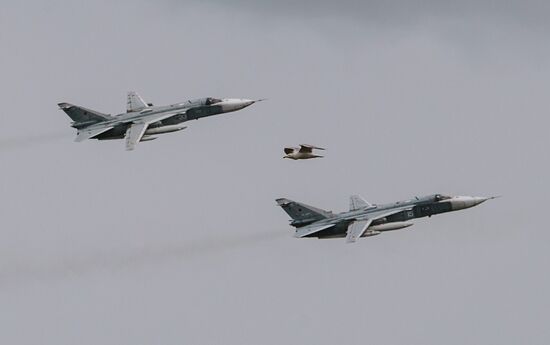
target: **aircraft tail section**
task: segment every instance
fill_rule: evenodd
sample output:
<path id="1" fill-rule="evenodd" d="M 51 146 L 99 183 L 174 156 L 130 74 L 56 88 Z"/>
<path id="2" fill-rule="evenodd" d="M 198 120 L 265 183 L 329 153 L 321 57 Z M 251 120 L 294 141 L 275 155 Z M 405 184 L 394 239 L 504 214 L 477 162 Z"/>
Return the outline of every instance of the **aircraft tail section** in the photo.
<path id="1" fill-rule="evenodd" d="M 304 226 L 320 220 L 325 219 L 331 217 L 332 213 L 309 205 L 297 202 L 285 198 L 276 199 L 277 204 L 292 218 L 291 226 L 299 227 Z"/>
<path id="2" fill-rule="evenodd" d="M 110 115 L 101 113 L 90 109 L 78 106 L 68 103 L 59 103 L 58 105 L 73 121 L 72 126 L 76 128 L 80 128 L 84 127 L 100 122 L 108 120 L 112 118 Z"/>
<path id="3" fill-rule="evenodd" d="M 148 107 L 149 106 L 137 92 L 133 91 L 129 91 L 127 94 L 127 112 L 135 112 L 140 111 Z"/>

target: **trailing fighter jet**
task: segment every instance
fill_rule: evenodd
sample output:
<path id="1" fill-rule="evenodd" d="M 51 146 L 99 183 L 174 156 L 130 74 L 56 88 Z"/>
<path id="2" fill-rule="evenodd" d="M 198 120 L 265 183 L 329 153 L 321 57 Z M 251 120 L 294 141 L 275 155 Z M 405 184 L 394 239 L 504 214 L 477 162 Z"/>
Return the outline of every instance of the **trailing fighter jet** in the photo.
<path id="1" fill-rule="evenodd" d="M 282 158 L 287 158 L 295 160 L 304 159 L 318 158 L 322 158 L 324 156 L 317 155 L 313 153 L 313 149 L 322 150 L 326 149 L 310 145 L 302 144 L 301 143 L 300 148 L 289 147 L 283 148 L 286 155 Z"/>
<path id="2" fill-rule="evenodd" d="M 59 103 L 58 105 L 73 121 L 71 126 L 77 129 L 76 143 L 89 139 L 107 140 L 114 139 L 126 139 L 126 150 L 133 150 L 138 142 L 157 139 L 155 135 L 179 131 L 185 129 L 181 124 L 186 121 L 239 110 L 258 101 L 243 99 L 218 99 L 210 97 L 182 102 L 165 106 L 155 106 L 151 103 L 147 103 L 135 92 L 128 92 L 126 113 L 114 116 L 71 104 L 67 103 Z"/>
<path id="3" fill-rule="evenodd" d="M 485 201 L 496 197 L 447 196 L 438 194 L 421 197 L 415 197 L 414 199 L 387 204 L 379 205 L 369 203 L 359 196 L 355 195 L 350 197 L 350 204 L 349 211 L 337 214 L 284 198 L 276 199 L 276 201 L 293 220 L 289 223 L 296 228 L 294 237 L 339 238 L 346 237 L 346 243 L 354 243 L 358 238 L 377 235 L 385 231 L 401 229 L 414 225 L 410 220 L 442 213 L 459 210 L 475 206 Z"/>

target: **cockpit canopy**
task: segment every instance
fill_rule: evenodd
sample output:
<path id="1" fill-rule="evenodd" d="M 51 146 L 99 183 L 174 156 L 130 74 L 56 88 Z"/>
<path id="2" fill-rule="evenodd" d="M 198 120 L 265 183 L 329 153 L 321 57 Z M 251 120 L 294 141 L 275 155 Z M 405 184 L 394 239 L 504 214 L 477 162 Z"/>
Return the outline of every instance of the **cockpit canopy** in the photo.
<path id="1" fill-rule="evenodd" d="M 211 105 L 222 102 L 222 100 L 221 99 L 211 98 L 213 97 L 208 97 L 207 99 L 206 97 L 205 105 Z"/>
<path id="2" fill-rule="evenodd" d="M 439 201 L 451 199 L 451 196 L 448 196 L 440 194 L 436 194 L 434 198 L 435 198 L 435 201 Z"/>
<path id="3" fill-rule="evenodd" d="M 215 98 L 209 97 L 208 98 L 192 99 L 180 104 L 180 105 L 190 107 L 198 107 L 207 105 L 213 105 L 222 102 L 222 101 L 223 100 Z"/>

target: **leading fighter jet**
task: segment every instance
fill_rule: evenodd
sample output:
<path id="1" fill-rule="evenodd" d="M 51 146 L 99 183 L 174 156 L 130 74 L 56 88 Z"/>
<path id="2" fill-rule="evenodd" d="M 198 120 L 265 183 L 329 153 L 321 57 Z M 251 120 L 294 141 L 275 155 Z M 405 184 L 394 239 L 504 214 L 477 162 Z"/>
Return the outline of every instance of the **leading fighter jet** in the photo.
<path id="1" fill-rule="evenodd" d="M 126 139 L 126 150 L 133 150 L 139 141 L 148 141 L 156 139 L 155 135 L 179 131 L 185 129 L 181 124 L 186 121 L 239 110 L 251 105 L 257 101 L 245 99 L 218 99 L 210 97 L 182 102 L 165 106 L 155 106 L 151 103 L 147 103 L 135 92 L 127 92 L 127 112 L 114 116 L 71 104 L 67 103 L 59 103 L 58 105 L 73 121 L 71 126 L 77 129 L 76 143 L 89 139 L 107 140 L 112 139 Z"/>
<path id="2" fill-rule="evenodd" d="M 410 200 L 381 205 L 371 204 L 359 196 L 351 196 L 349 211 L 337 214 L 284 198 L 276 199 L 277 204 L 293 219 L 289 224 L 296 228 L 294 237 L 301 238 L 305 237 L 328 238 L 340 238 L 345 237 L 347 243 L 354 243 L 358 238 L 377 235 L 385 231 L 401 229 L 414 225 L 409 220 L 472 207 L 496 197 L 447 196 L 440 194 L 436 194 L 423 197 L 416 197 Z"/>

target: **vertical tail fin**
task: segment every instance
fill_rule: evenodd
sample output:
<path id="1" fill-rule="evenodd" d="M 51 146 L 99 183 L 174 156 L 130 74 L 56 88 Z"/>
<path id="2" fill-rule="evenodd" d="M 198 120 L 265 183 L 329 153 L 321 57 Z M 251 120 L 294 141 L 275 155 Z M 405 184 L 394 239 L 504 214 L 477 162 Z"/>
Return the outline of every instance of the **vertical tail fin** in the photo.
<path id="1" fill-rule="evenodd" d="M 352 211 L 368 208 L 373 206 L 372 205 L 360 196 L 358 195 L 353 195 L 350 197 L 349 210 Z"/>
<path id="2" fill-rule="evenodd" d="M 309 205 L 297 202 L 285 198 L 276 199 L 277 204 L 293 219 L 291 225 L 297 227 L 304 226 L 313 222 L 328 218 L 332 215 L 332 213 Z"/>
<path id="3" fill-rule="evenodd" d="M 140 111 L 148 107 L 149 106 L 138 93 L 133 91 L 129 91 L 127 95 L 127 113 L 132 112 Z"/>

